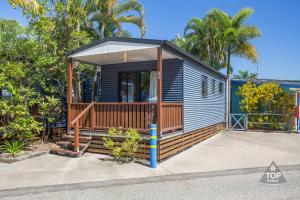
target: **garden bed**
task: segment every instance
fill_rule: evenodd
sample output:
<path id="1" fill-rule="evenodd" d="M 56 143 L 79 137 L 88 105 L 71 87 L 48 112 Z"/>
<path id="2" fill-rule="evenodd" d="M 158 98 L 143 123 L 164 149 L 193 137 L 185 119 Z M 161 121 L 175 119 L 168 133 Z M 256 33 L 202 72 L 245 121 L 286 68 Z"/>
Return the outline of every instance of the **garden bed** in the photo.
<path id="1" fill-rule="evenodd" d="M 51 143 L 33 143 L 35 144 L 31 144 L 25 148 L 22 152 L 18 153 L 15 157 L 11 156 L 11 154 L 2 152 L 0 154 L 0 162 L 8 163 L 12 163 L 14 162 L 23 160 L 36 157 L 39 156 L 44 155 L 49 153 L 50 149 L 53 144 Z"/>

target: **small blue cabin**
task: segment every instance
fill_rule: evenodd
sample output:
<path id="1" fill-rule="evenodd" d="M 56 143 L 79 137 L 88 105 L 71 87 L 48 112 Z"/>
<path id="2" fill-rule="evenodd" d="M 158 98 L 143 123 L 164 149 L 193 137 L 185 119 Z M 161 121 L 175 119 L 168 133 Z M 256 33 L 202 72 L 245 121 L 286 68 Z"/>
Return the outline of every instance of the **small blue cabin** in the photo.
<path id="1" fill-rule="evenodd" d="M 147 139 L 150 124 L 157 124 L 158 150 L 158 159 L 161 160 L 173 155 L 202 141 L 224 129 L 226 110 L 226 76 L 205 64 L 198 59 L 166 40 L 158 40 L 114 37 L 108 37 L 77 49 L 68 53 L 68 85 L 69 89 L 68 96 L 68 129 L 76 134 L 83 134 L 87 131 L 91 131 L 95 141 L 110 128 L 114 127 L 122 129 L 133 128 L 138 129 Z M 98 75 L 94 100 L 87 103 L 73 102 L 72 69 L 75 62 L 87 63 L 98 66 Z M 99 145 L 93 145 L 88 147 L 88 151 L 96 153 L 108 153 Z"/>

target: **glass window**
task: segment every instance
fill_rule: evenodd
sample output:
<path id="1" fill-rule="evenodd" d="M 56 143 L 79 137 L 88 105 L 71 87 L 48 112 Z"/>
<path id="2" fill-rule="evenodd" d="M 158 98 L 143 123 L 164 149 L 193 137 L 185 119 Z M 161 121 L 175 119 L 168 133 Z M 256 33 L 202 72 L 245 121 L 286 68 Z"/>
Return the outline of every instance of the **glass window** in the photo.
<path id="1" fill-rule="evenodd" d="M 121 72 L 119 75 L 119 101 L 124 102 L 148 102 L 150 98 L 150 71 L 142 71 L 138 72 Z"/>
<path id="2" fill-rule="evenodd" d="M 219 93 L 222 94 L 224 93 L 224 83 L 220 82 L 219 85 Z"/>
<path id="3" fill-rule="evenodd" d="M 201 88 L 202 94 L 201 92 L 202 96 L 206 97 L 208 94 L 207 79 L 207 77 L 203 75 L 201 77 Z"/>
<path id="4" fill-rule="evenodd" d="M 212 92 L 214 95 L 216 87 L 215 82 L 216 82 L 213 78 L 212 81 Z"/>
<path id="5" fill-rule="evenodd" d="M 138 89 L 137 84 L 138 82 L 137 77 L 138 79 L 137 73 L 133 72 L 123 72 L 125 73 L 121 73 L 119 77 L 120 77 L 120 87 L 119 94 L 121 103 L 122 102 L 134 102 L 138 101 Z"/>

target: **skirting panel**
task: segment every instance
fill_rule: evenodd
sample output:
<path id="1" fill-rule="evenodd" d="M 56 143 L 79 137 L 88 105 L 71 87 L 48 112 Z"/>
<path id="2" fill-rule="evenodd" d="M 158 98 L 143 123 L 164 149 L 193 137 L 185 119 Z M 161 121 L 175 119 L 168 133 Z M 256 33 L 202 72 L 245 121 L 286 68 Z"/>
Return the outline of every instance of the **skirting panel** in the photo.
<path id="1" fill-rule="evenodd" d="M 158 141 L 157 149 L 158 161 L 163 161 L 174 155 L 175 155 L 189 148 L 194 145 L 211 137 L 215 135 L 224 129 L 224 123 L 217 124 L 207 127 L 191 132 L 183 134 L 166 139 L 162 139 Z M 87 152 L 100 154 L 111 155 L 111 150 L 105 147 L 104 144 L 103 136 L 92 136 L 92 140 Z M 149 159 L 149 152 L 150 148 L 149 144 L 149 140 L 143 140 L 137 153 L 136 154 L 136 158 Z M 119 138 L 114 138 L 115 141 L 121 141 L 125 139 Z"/>
<path id="2" fill-rule="evenodd" d="M 207 127 L 191 132 L 183 134 L 170 138 L 163 140 L 163 139 L 159 141 L 158 150 L 158 161 L 162 161 L 185 150 L 191 147 L 196 144 L 201 142 L 215 135 L 221 131 L 224 130 L 224 123 L 219 123 L 221 124 L 217 124 Z"/>
<path id="3" fill-rule="evenodd" d="M 104 143 L 103 136 L 92 136 L 91 144 L 89 146 L 87 150 L 87 152 L 94 153 L 109 155 L 113 154 L 112 153 L 112 151 L 106 147 L 105 148 Z M 138 158 L 149 159 L 149 153 L 150 149 L 149 142 L 148 140 L 143 140 L 135 156 Z M 125 139 L 119 138 L 114 138 L 114 141 L 119 142 L 123 141 Z"/>

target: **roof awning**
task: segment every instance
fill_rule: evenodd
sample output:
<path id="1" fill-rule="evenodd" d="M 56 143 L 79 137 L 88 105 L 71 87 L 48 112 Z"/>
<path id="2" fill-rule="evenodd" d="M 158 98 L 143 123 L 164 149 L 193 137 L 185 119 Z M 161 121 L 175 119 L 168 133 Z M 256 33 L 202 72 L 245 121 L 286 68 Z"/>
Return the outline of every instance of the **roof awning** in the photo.
<path id="1" fill-rule="evenodd" d="M 67 57 L 78 61 L 92 64 L 101 65 L 115 64 L 120 63 L 131 62 L 148 61 L 157 59 L 157 48 L 161 46 L 158 44 L 154 44 L 138 43 L 130 42 L 110 41 L 106 41 L 106 42 L 90 47 L 77 52 L 70 55 Z M 177 56 L 164 50 L 162 55 L 163 59 L 168 59 L 177 58 Z"/>
<path id="2" fill-rule="evenodd" d="M 101 66 L 102 65 L 117 64 L 122 63 L 133 62 L 148 61 L 157 60 L 157 48 L 161 46 L 162 52 L 162 59 L 173 59 L 175 58 L 193 63 L 194 63 L 199 67 L 203 67 L 212 72 L 217 74 L 222 78 L 226 79 L 227 77 L 223 74 L 204 63 L 198 58 L 183 50 L 178 47 L 171 42 L 164 40 L 145 39 L 137 38 L 111 37 L 106 37 L 100 40 L 99 40 L 92 43 L 78 48 L 67 53 L 67 58 L 71 58 L 80 62 L 82 62 Z"/>

